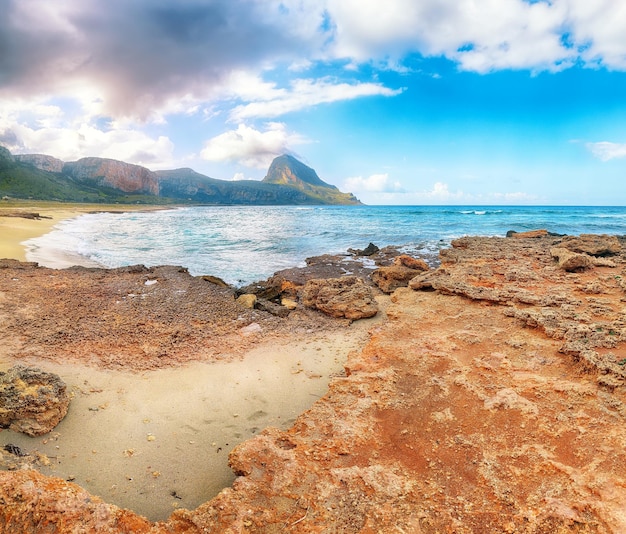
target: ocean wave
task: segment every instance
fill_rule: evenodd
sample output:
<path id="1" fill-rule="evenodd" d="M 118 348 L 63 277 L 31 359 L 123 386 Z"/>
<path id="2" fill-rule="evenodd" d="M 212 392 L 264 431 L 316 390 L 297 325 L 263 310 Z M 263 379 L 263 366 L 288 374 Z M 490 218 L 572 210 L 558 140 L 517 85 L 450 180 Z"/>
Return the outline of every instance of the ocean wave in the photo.
<path id="1" fill-rule="evenodd" d="M 485 215 L 498 214 L 503 213 L 503 210 L 481 210 L 473 209 L 471 210 L 461 210 L 460 213 L 466 215 Z"/>
<path id="2" fill-rule="evenodd" d="M 301 264 L 307 258 L 324 254 L 342 254 L 349 248 L 364 248 L 370 241 L 381 248 L 388 245 L 403 246 L 412 255 L 435 263 L 440 249 L 450 246 L 451 241 L 464 235 L 504 236 L 508 230 L 521 231 L 542 228 L 564 234 L 597 233 L 626 234 L 626 209 L 605 207 L 601 208 L 519 206 L 495 207 L 470 206 L 308 207 L 223 207 L 190 207 L 152 212 L 116 214 L 102 213 L 85 215 L 59 224 L 52 233 L 28 243 L 33 262 L 44 245 L 81 255 L 107 267 L 118 267 L 140 263 L 149 266 L 165 264 L 186 266 L 193 275 L 213 274 L 236 286 L 267 278 L 279 270 Z"/>

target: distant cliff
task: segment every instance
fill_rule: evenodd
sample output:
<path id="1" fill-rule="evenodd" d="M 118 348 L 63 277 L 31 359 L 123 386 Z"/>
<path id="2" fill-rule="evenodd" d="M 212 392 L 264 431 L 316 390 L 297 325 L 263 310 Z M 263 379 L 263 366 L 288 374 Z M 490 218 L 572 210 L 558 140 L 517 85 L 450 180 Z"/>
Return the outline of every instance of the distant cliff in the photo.
<path id="1" fill-rule="evenodd" d="M 110 187 L 128 193 L 144 193 L 159 196 L 160 192 L 159 180 L 156 174 L 144 167 L 115 160 L 92 157 L 88 157 L 69 163 L 65 163 L 62 169 L 62 173 L 76 180 L 93 182 L 97 185 Z"/>
<path id="2" fill-rule="evenodd" d="M 30 164 L 39 169 L 48 172 L 59 173 L 63 171 L 64 162 L 61 160 L 51 156 L 40 154 L 28 154 L 26 155 L 15 155 L 14 157 L 15 161 Z"/>
<path id="3" fill-rule="evenodd" d="M 39 154 L 14 155 L 0 146 L 0 195 L 9 197 L 84 202 L 183 203 L 229 205 L 295 205 L 318 204 L 361 204 L 352 194 L 340 192 L 336 187 L 322 181 L 312 169 L 291 156 L 280 156 L 273 161 L 264 180 L 225 181 L 209 177 L 187 168 L 154 172 L 144 167 L 116 160 L 92 157 L 84 158 L 74 162 L 64 162 L 51 156 Z"/>

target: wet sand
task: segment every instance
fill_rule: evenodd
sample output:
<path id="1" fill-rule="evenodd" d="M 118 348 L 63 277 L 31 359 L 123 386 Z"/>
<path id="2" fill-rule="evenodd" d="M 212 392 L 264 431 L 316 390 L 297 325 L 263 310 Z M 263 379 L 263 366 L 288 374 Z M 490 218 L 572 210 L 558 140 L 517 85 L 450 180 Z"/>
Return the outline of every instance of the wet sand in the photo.
<path id="1" fill-rule="evenodd" d="M 88 204 L 69 204 L 49 202 L 7 201 L 0 201 L 0 258 L 16 259 L 22 261 L 36 261 L 41 264 L 53 268 L 64 268 L 76 265 L 91 267 L 98 265 L 85 257 L 65 251 L 61 248 L 34 249 L 25 245 L 28 240 L 44 235 L 52 231 L 56 225 L 65 220 L 74 218 L 86 213 L 97 211 L 129 211 L 166 209 L 160 206 L 112 205 Z M 29 218 L 28 214 L 39 214 L 40 218 Z"/>

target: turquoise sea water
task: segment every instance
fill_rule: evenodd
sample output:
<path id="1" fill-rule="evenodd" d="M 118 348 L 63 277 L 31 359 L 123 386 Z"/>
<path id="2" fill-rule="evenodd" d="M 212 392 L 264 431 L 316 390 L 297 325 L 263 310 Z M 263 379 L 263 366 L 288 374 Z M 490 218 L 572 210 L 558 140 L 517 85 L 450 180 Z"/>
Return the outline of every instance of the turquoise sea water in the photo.
<path id="1" fill-rule="evenodd" d="M 448 246 L 451 240 L 465 235 L 504 236 L 508 230 L 522 231 L 542 228 L 561 234 L 602 233 L 626 235 L 626 207 L 540 207 L 402 206 L 299 207 L 237 207 L 190 207 L 154 212 L 102 213 L 85 215 L 60 223 L 51 234 L 27 242 L 33 253 L 32 258 L 37 261 L 36 251 L 45 247 L 54 248 L 81 255 L 107 267 L 141 264 L 149 266 L 166 264 L 186 266 L 193 275 L 208 274 L 219 276 L 230 283 L 240 285 L 267 278 L 278 270 L 299 265 L 308 257 L 328 253 L 344 253 L 349 248 L 365 248 L 370 241 L 379 246 L 396 245 L 406 247 L 407 252 L 434 261 L 440 248 Z"/>

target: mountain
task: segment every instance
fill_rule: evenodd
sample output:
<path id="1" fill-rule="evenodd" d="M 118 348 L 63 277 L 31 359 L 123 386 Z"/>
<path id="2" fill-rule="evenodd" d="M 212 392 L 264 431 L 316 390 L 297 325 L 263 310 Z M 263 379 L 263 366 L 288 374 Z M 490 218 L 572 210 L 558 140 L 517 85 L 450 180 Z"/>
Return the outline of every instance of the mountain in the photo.
<path id="1" fill-rule="evenodd" d="M 73 162 L 64 162 L 51 156 L 39 154 L 13 155 L 5 148 L 0 147 L 0 196 L 65 201 L 169 204 L 182 203 L 228 205 L 295 205 L 318 204 L 361 204 L 351 193 L 341 193 L 336 187 L 322 181 L 313 170 L 291 156 L 280 156 L 273 161 L 264 180 L 225 181 L 209 177 L 187 168 L 154 172 L 144 167 L 112 159 L 89 157 Z"/>
<path id="2" fill-rule="evenodd" d="M 360 204 L 360 201 L 350 193 L 343 193 L 339 191 L 337 187 L 329 184 L 320 179 L 315 170 L 309 167 L 292 156 L 288 155 L 282 155 L 273 160 L 262 183 L 280 185 L 293 188 L 305 194 L 310 198 L 316 200 L 315 204 Z"/>
<path id="3" fill-rule="evenodd" d="M 161 179 L 161 194 L 167 197 L 202 204 L 231 205 L 295 205 L 320 204 L 308 195 L 298 189 L 251 180 L 237 181 L 227 181 L 210 178 L 187 168 L 155 172 Z"/>

